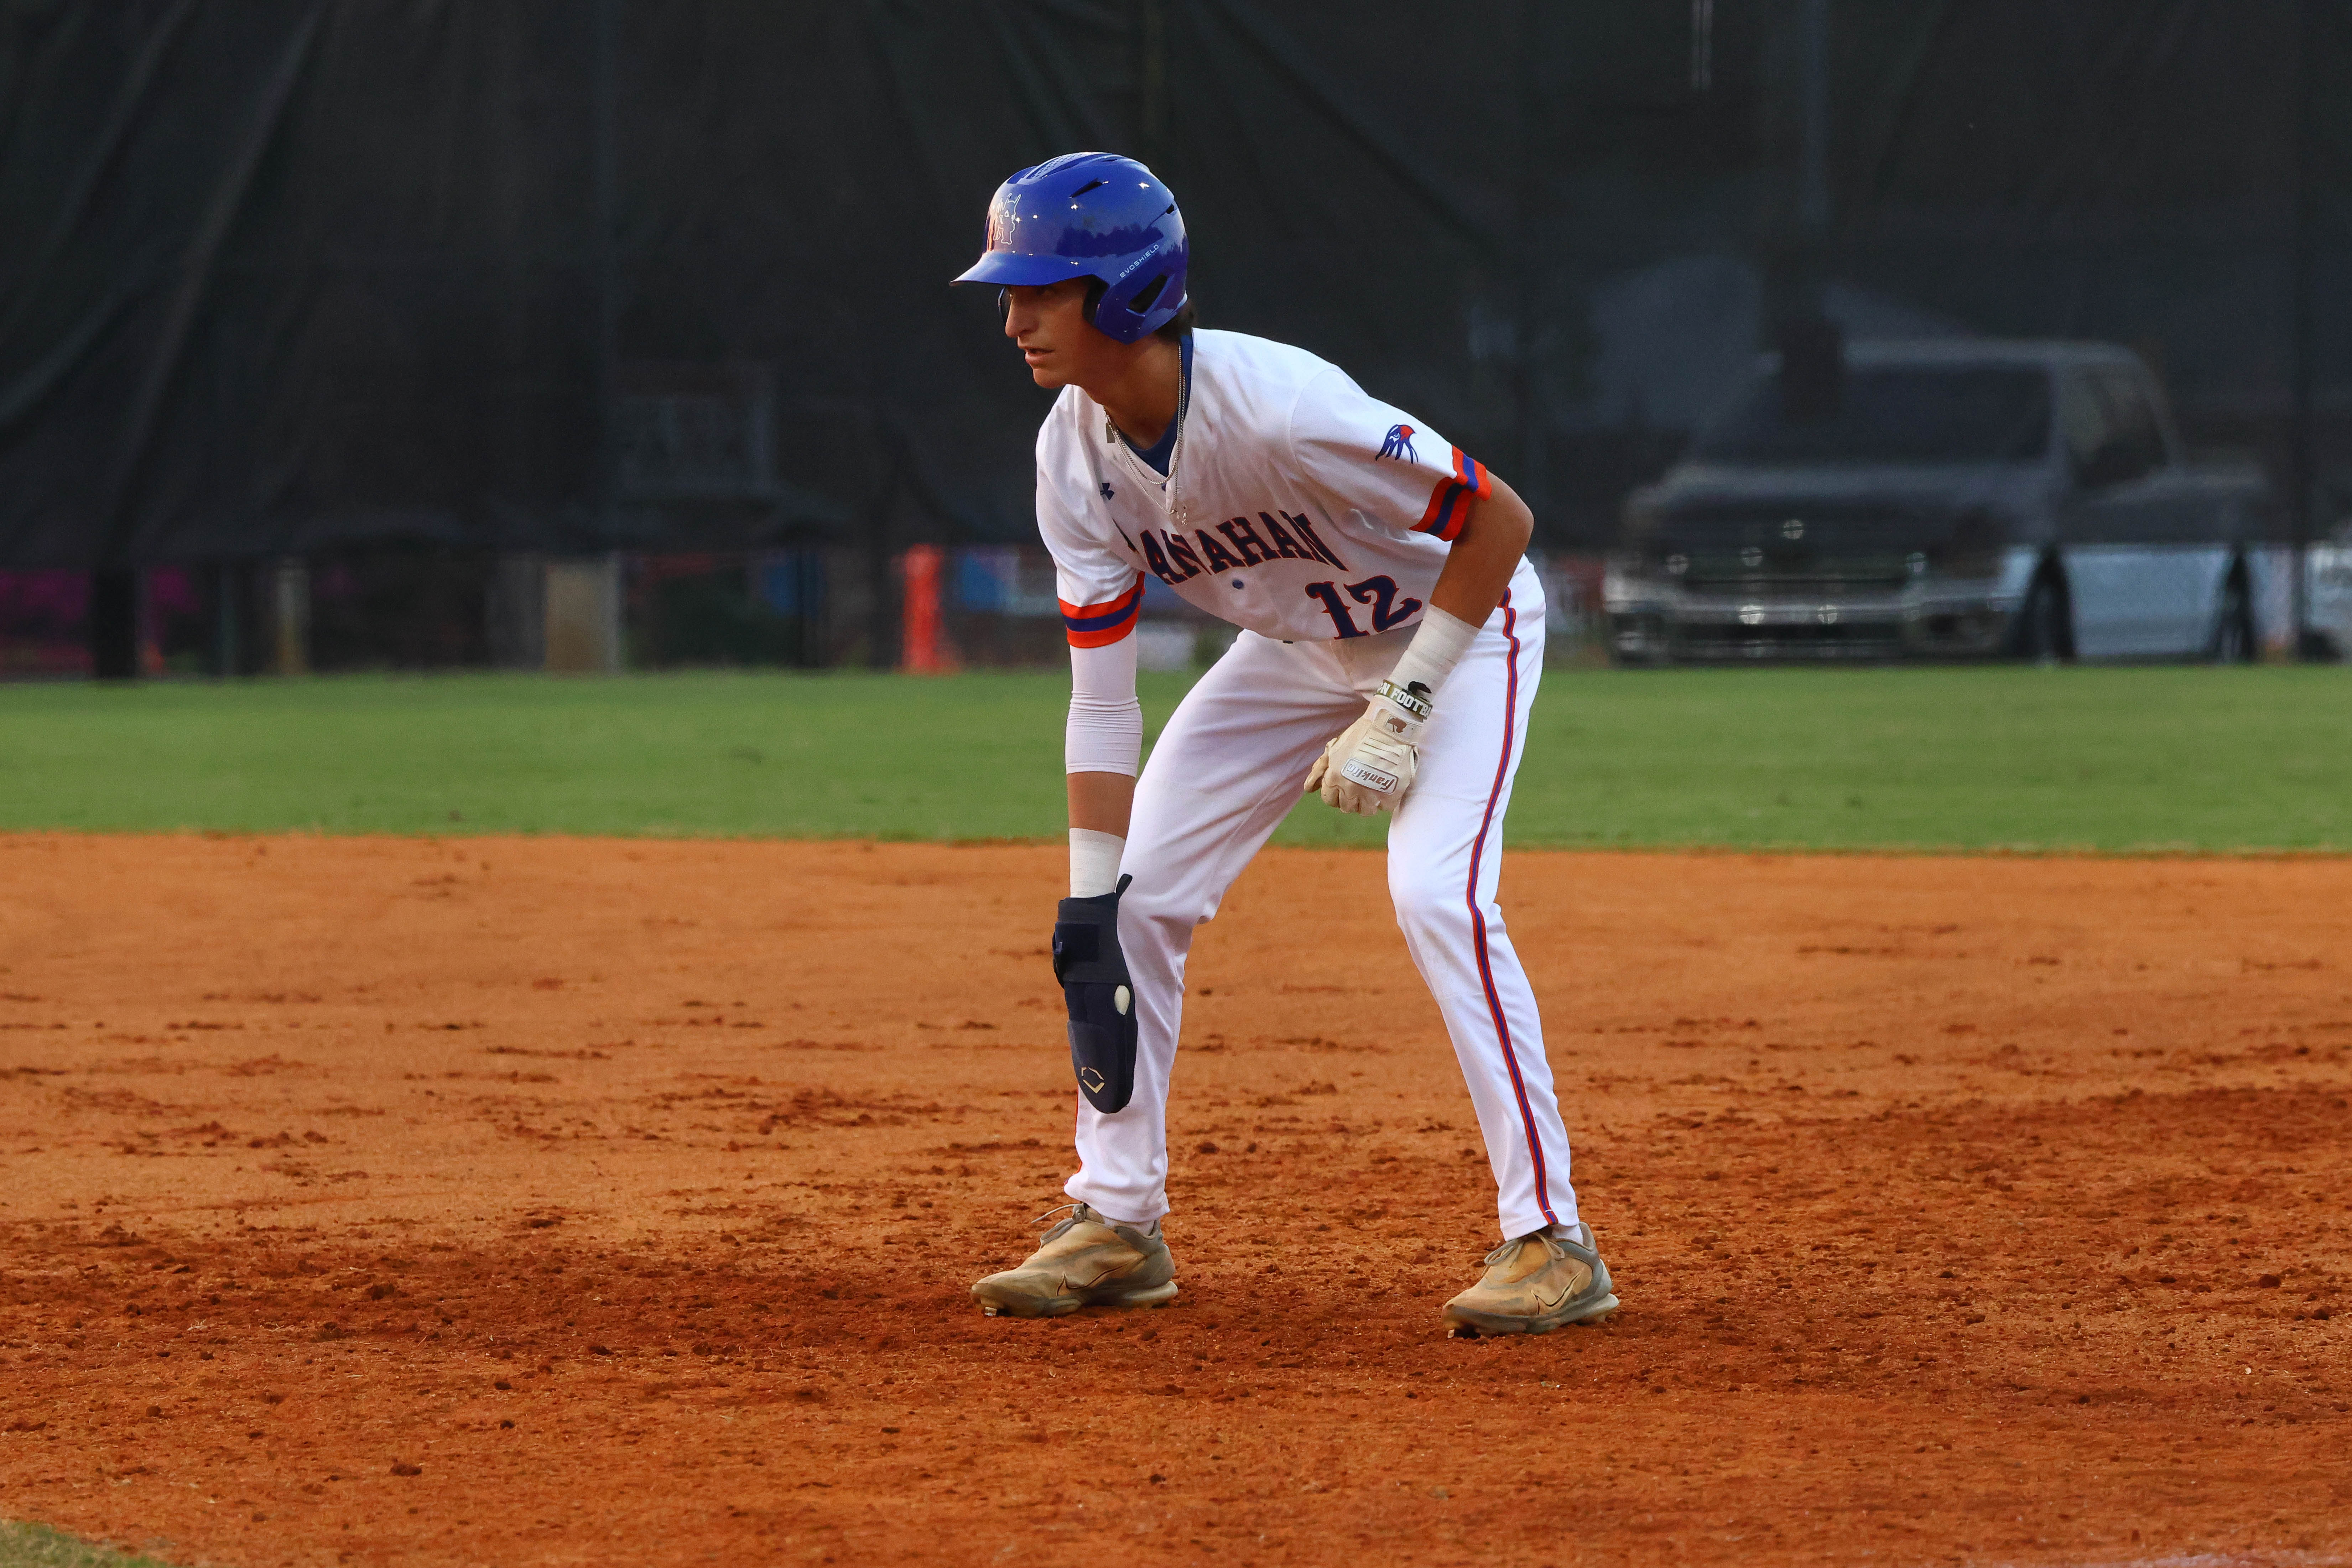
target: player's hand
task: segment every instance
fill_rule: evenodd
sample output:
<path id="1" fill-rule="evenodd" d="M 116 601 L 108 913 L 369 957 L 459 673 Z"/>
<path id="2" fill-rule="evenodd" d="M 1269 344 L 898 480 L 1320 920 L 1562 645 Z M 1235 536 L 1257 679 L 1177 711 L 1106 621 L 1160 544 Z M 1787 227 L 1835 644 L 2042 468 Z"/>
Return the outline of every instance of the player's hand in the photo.
<path id="1" fill-rule="evenodd" d="M 1402 799 L 1417 771 L 1418 742 L 1432 709 L 1424 687 L 1400 689 L 1384 681 L 1360 718 L 1329 743 L 1309 770 L 1306 791 L 1319 794 L 1327 805 L 1353 814 L 1367 815 L 1393 809 Z"/>

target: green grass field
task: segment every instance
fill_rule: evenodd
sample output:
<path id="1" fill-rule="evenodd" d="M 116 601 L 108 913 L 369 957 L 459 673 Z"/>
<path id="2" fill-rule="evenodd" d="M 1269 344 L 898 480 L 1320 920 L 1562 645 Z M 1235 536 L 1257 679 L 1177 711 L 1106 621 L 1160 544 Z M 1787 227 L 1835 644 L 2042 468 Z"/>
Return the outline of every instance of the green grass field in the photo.
<path id="1" fill-rule="evenodd" d="M 593 679 L 481 675 L 0 688 L 0 828 L 763 836 L 952 839 L 1056 837 L 1064 826 L 1059 773 L 1065 675 L 1050 671 L 914 678 L 869 674 L 704 673 Z M 2078 668 L 1994 668 L 1825 670 L 1550 671 L 1538 701 L 1508 829 L 1519 845 L 2076 849 L 2352 849 L 2352 670 L 2341 667 Z M 1376 844 L 1383 826 L 1305 803 L 1281 831 L 1287 843 Z M 1183 691 L 1187 677 L 1146 677 L 1147 725 L 1155 731 Z"/>
<path id="2" fill-rule="evenodd" d="M 0 1521 L 0 1568 L 165 1568 L 163 1564 L 149 1557 L 126 1555 L 108 1548 L 86 1542 L 44 1526 Z"/>

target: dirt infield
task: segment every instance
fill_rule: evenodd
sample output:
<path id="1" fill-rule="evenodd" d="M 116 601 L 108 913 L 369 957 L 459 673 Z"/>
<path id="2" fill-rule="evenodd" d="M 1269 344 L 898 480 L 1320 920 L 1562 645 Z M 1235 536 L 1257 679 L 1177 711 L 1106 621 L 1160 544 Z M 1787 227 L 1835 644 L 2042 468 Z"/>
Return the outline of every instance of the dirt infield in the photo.
<path id="1" fill-rule="evenodd" d="M 1073 1096 L 1042 946 L 1062 858 L 1055 850 L 761 843 L 0 837 L 0 1511 L 207 1563 L 535 1563 L 1193 1562 L 1491 1563 L 2137 1563 L 2212 1552 L 2265 1563 L 2352 1562 L 2352 863 L 1524 855 L 1508 863 L 1503 897 L 1545 1003 L 1585 1200 L 1626 1304 L 1610 1325 L 1522 1342 L 1445 1340 L 1435 1315 L 1491 1244 L 1492 1195 L 1464 1092 L 1364 853 L 1271 853 L 1201 937 L 1174 1113 L 1181 1301 L 1163 1311 L 1025 1323 L 981 1318 L 966 1285 L 1025 1250 L 1027 1218 L 1057 1202 Z"/>

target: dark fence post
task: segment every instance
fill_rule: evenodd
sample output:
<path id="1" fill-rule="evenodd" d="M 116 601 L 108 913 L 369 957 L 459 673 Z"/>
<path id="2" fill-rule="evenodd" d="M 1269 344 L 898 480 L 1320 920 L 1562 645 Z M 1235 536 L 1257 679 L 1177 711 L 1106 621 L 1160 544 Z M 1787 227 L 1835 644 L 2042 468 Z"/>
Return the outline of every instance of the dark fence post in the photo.
<path id="1" fill-rule="evenodd" d="M 208 569 L 211 628 L 206 661 L 207 673 L 217 679 L 228 679 L 245 673 L 248 616 L 245 601 L 248 595 L 249 567 L 239 562 L 216 563 Z"/>
<path id="2" fill-rule="evenodd" d="M 129 680 L 138 677 L 140 659 L 139 577 L 135 568 L 116 567 L 93 572 L 87 628 L 94 675 L 101 680 Z"/>
<path id="3" fill-rule="evenodd" d="M 2315 0 L 2302 0 L 2298 7 L 2300 43 L 2293 163 L 2294 167 L 2289 362 L 2290 400 L 2288 528 L 2290 551 L 2288 658 L 2302 660 L 2315 656 L 2310 624 L 2308 570 L 2311 543 L 2317 530 L 2316 363 L 2318 188 L 2314 165 L 2318 156 L 2318 6 Z"/>

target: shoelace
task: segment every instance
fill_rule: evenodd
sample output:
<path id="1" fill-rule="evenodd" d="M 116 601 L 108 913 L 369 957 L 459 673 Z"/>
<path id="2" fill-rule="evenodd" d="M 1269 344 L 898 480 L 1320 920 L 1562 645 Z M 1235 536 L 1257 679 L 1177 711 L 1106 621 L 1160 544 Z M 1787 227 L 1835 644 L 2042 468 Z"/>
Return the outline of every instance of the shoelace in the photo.
<path id="1" fill-rule="evenodd" d="M 1066 1211 L 1072 1211 L 1067 1217 L 1052 1226 L 1041 1238 L 1041 1243 L 1052 1240 L 1073 1225 L 1094 1216 L 1087 1205 L 1079 1202 L 1072 1202 L 1048 1210 L 1033 1220 L 1033 1225 L 1043 1226 Z"/>
<path id="2" fill-rule="evenodd" d="M 1546 1232 L 1534 1233 L 1505 1241 L 1486 1255 L 1483 1260 L 1484 1265 L 1491 1267 L 1515 1257 L 1517 1249 L 1529 1243 L 1541 1243 L 1553 1258 L 1566 1256 L 1565 1248 L 1559 1239 Z"/>

